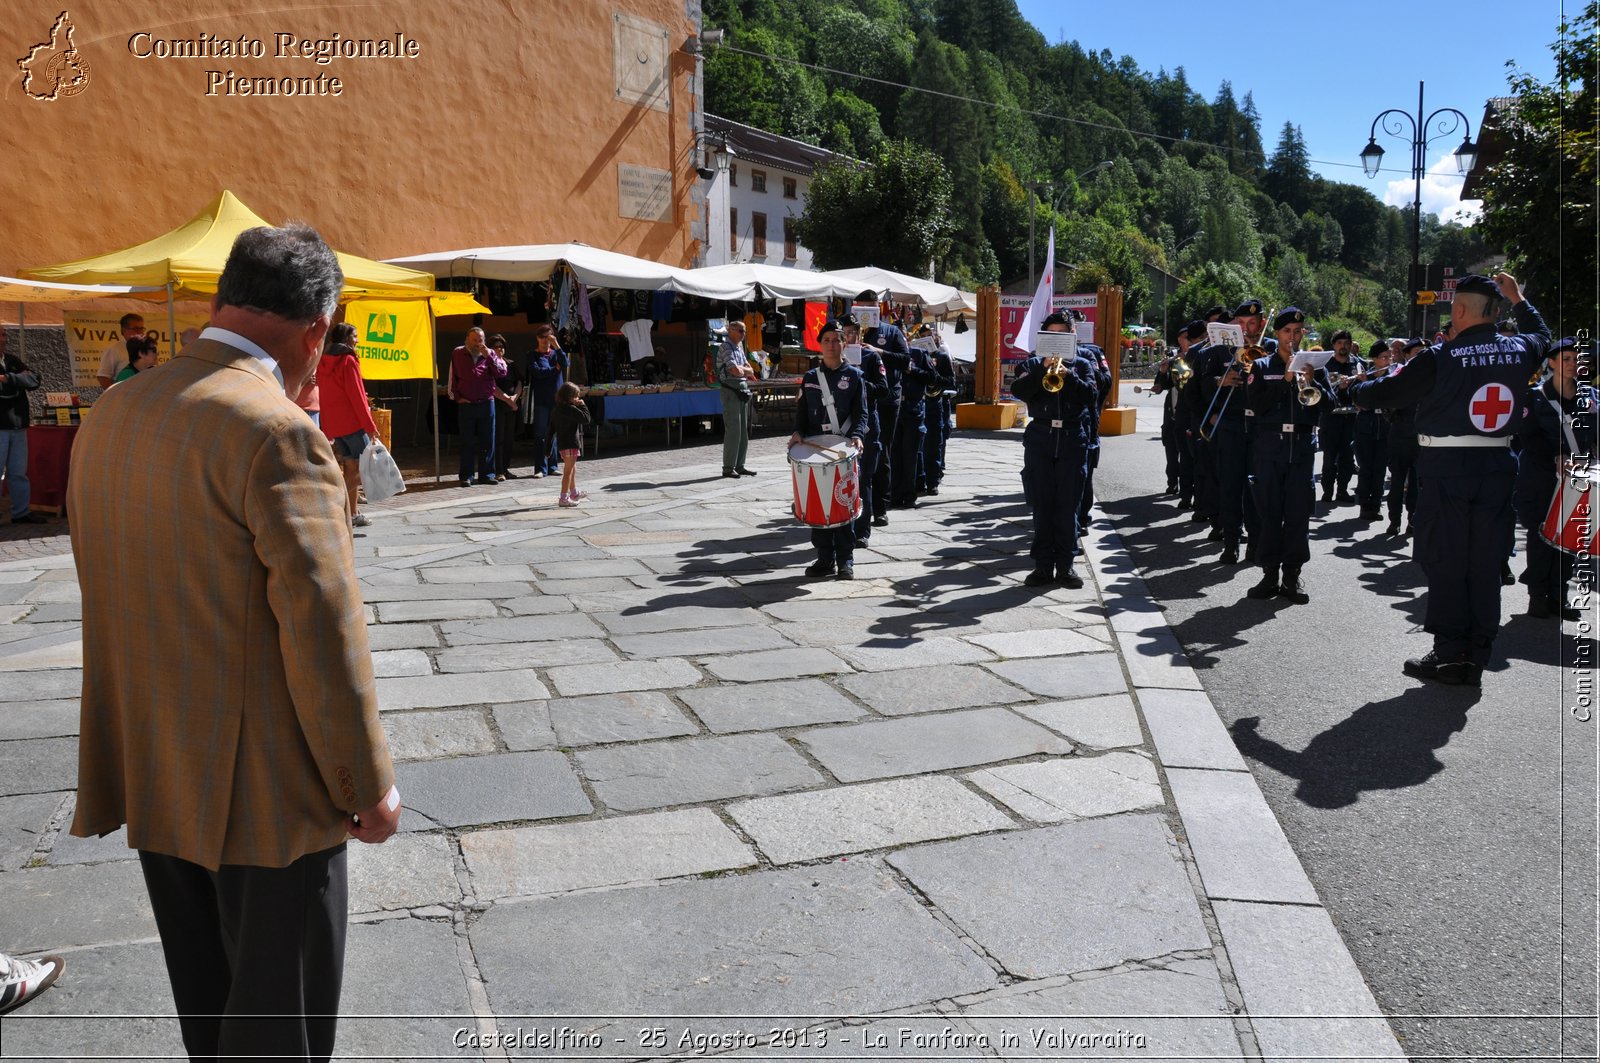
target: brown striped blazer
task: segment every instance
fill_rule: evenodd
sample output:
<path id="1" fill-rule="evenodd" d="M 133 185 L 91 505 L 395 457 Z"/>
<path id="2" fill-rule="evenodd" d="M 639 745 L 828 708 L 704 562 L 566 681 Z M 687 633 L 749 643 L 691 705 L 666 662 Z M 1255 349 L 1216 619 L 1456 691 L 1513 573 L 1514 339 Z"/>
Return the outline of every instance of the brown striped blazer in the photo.
<path id="1" fill-rule="evenodd" d="M 346 514 L 344 484 L 329 442 L 259 360 L 214 340 L 198 340 L 173 360 L 107 390 L 86 417 L 73 449 L 68 495 L 71 536 L 83 601 L 84 658 L 78 796 L 72 834 L 81 837 L 104 834 L 126 823 L 130 847 L 175 856 L 212 869 L 224 864 L 280 867 L 345 840 L 348 814 L 376 803 L 393 782 L 393 770 L 379 718 L 369 649 Z"/>

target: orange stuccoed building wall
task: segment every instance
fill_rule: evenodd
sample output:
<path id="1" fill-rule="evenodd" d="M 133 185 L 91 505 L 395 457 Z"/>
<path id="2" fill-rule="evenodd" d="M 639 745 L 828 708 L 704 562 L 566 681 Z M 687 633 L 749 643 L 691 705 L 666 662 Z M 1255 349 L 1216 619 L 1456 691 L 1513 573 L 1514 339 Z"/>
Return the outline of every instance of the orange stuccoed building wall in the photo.
<path id="1" fill-rule="evenodd" d="M 700 31 L 700 0 L 325 0 L 317 5 L 214 0 L 5 0 L 0 15 L 0 274 L 93 255 L 146 240 L 190 218 L 226 187 L 269 221 L 308 220 L 338 249 L 376 258 L 486 245 L 576 241 L 676 265 L 693 266 L 703 231 L 695 138 L 701 107 L 699 67 L 690 39 Z"/>

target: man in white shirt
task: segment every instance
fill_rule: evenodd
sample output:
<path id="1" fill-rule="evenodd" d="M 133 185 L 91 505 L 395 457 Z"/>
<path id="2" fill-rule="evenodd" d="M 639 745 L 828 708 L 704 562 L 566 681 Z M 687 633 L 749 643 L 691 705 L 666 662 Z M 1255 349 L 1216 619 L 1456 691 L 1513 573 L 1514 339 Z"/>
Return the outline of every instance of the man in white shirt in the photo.
<path id="1" fill-rule="evenodd" d="M 142 316 L 136 313 L 128 313 L 121 318 L 119 324 L 121 338 L 113 343 L 104 351 L 96 374 L 97 382 L 102 389 L 109 388 L 117 375 L 129 362 L 126 345 L 128 340 L 146 337 L 146 328 Z"/>

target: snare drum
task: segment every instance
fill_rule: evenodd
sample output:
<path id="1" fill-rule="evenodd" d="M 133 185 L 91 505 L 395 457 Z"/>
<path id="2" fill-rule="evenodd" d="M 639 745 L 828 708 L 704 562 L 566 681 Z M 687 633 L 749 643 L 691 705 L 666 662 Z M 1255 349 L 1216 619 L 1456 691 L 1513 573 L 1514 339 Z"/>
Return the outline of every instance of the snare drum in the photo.
<path id="1" fill-rule="evenodd" d="M 814 528 L 830 528 L 849 524 L 859 515 L 861 507 L 859 491 L 859 453 L 847 438 L 835 435 L 816 435 L 791 446 L 788 451 L 794 495 L 794 515 L 802 523 Z"/>
<path id="2" fill-rule="evenodd" d="M 1552 498 L 1549 510 L 1540 529 L 1540 536 L 1553 547 L 1567 554 L 1592 559 L 1600 555 L 1600 536 L 1596 536 L 1595 487 L 1600 473 L 1590 471 L 1582 474 L 1565 474 L 1561 476 Z"/>

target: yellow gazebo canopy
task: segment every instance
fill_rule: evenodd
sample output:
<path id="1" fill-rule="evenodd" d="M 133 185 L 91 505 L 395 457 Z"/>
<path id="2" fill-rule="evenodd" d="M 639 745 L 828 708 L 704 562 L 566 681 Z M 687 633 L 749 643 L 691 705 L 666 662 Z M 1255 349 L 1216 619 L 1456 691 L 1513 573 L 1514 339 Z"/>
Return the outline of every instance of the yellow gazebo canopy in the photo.
<path id="1" fill-rule="evenodd" d="M 194 218 L 170 231 L 138 245 L 88 259 L 24 270 L 23 276 L 37 280 L 72 284 L 109 284 L 162 289 L 153 298 L 170 298 L 207 298 L 216 292 L 219 277 L 236 237 L 246 229 L 271 225 L 225 189 Z M 344 301 L 356 298 L 428 299 L 437 315 L 490 312 L 467 293 L 436 292 L 434 275 L 336 251 L 345 278 Z"/>

